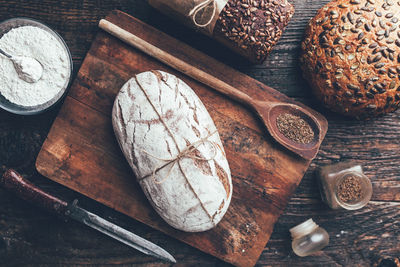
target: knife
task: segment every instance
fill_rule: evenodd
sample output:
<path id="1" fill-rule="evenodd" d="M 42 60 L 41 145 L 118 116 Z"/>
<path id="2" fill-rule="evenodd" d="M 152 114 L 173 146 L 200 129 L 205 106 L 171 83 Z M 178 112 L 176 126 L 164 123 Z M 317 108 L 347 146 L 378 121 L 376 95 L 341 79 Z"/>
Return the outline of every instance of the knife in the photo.
<path id="1" fill-rule="evenodd" d="M 176 261 L 172 255 L 160 247 L 98 216 L 76 205 L 78 200 L 74 200 L 72 203 L 68 203 L 43 191 L 39 188 L 24 178 L 14 170 L 10 169 L 5 172 L 0 180 L 0 185 L 9 191 L 14 193 L 25 200 L 33 203 L 64 218 L 71 218 L 88 226 L 121 242 L 146 254 L 172 263 L 176 263 Z"/>

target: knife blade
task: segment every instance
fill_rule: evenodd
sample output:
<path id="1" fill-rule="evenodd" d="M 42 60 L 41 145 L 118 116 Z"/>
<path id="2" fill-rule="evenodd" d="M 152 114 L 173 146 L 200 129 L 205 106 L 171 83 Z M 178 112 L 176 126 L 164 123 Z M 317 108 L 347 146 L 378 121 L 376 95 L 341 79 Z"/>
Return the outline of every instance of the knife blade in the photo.
<path id="1" fill-rule="evenodd" d="M 69 217 L 103 233 L 129 246 L 138 250 L 145 254 L 164 260 L 169 262 L 176 263 L 176 261 L 167 251 L 143 238 L 132 233 L 90 212 L 84 209 L 77 206 L 76 203 L 78 201 L 74 201 L 68 208 Z"/>
<path id="2" fill-rule="evenodd" d="M 68 204 L 68 203 L 45 192 L 24 178 L 18 173 L 15 170 L 9 169 L 3 175 L 0 181 L 0 185 L 4 188 L 14 193 L 23 199 L 29 201 L 54 213 L 64 218 L 71 218 L 84 224 L 123 243 L 143 253 L 172 263 L 177 263 L 173 256 L 163 249 L 155 244 L 120 227 L 78 206 L 76 200 Z"/>

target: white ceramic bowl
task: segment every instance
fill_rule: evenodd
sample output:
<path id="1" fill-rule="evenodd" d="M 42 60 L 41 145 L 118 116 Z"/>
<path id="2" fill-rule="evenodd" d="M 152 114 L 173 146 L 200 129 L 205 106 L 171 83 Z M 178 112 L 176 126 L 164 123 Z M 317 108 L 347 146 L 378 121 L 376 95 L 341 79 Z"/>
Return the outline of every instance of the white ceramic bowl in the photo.
<path id="1" fill-rule="evenodd" d="M 43 104 L 36 106 L 21 106 L 8 101 L 5 97 L 0 94 L 0 108 L 15 114 L 24 115 L 33 115 L 41 113 L 49 109 L 58 103 L 66 94 L 68 88 L 72 79 L 73 65 L 71 54 L 65 42 L 61 36 L 56 32 L 44 24 L 38 21 L 32 19 L 19 17 L 6 20 L 0 23 L 0 38 L 6 33 L 12 29 L 17 28 L 23 26 L 34 26 L 39 28 L 45 30 L 53 35 L 62 45 L 68 55 L 70 64 L 70 68 L 69 77 L 66 81 L 65 85 L 55 97 L 49 101 Z"/>

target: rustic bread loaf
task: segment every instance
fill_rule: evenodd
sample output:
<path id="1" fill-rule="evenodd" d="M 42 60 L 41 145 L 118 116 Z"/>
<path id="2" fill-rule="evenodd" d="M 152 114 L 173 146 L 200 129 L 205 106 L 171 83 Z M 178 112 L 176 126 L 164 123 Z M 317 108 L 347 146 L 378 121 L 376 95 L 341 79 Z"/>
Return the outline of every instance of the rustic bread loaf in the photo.
<path id="1" fill-rule="evenodd" d="M 214 31 L 214 38 L 232 50 L 248 59 L 254 63 L 262 63 L 279 39 L 294 13 L 294 7 L 286 0 L 229 0 L 219 16 Z"/>
<path id="2" fill-rule="evenodd" d="M 322 8 L 318 13 L 309 23 L 302 46 L 302 54 L 300 59 L 305 78 L 309 81 L 316 95 L 326 106 L 335 111 L 346 115 L 361 118 L 375 116 L 396 110 L 400 104 L 400 30 L 399 26 L 400 12 L 400 2 L 388 0 L 337 0 L 331 2 Z"/>
<path id="3" fill-rule="evenodd" d="M 216 226 L 227 210 L 232 196 L 232 186 L 230 170 L 220 138 L 216 128 L 204 105 L 188 85 L 173 75 L 160 71 L 149 71 L 137 75 L 131 79 L 122 87 L 115 100 L 112 115 L 113 128 L 119 144 L 145 194 L 154 208 L 165 221 L 176 229 L 191 232 L 205 231 Z M 193 152 L 184 153 L 188 147 Z"/>

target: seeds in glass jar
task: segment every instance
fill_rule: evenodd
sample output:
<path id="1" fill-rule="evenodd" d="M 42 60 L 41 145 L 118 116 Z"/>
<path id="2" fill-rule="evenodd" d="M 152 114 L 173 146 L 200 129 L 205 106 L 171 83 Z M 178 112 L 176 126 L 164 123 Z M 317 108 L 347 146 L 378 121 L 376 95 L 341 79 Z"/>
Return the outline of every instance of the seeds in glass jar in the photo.
<path id="1" fill-rule="evenodd" d="M 358 200 L 363 196 L 361 183 L 359 177 L 353 175 L 345 177 L 342 181 L 341 180 L 337 187 L 337 195 L 339 199 L 343 202 L 350 202 Z"/>

